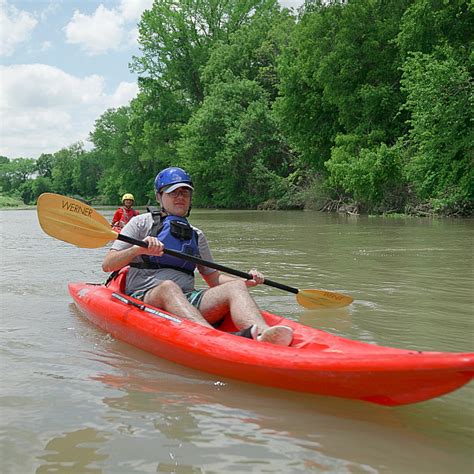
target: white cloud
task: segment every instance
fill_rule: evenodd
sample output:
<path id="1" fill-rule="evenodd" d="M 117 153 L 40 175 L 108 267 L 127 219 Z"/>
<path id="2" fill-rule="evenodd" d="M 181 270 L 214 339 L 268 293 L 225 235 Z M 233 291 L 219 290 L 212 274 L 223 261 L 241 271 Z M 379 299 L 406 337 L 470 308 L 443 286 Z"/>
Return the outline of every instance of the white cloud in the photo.
<path id="1" fill-rule="evenodd" d="M 136 97 L 138 93 L 138 86 L 136 83 L 122 82 L 118 86 L 115 91 L 108 100 L 109 105 L 107 106 L 110 107 L 117 108 L 130 102 L 132 98 Z"/>
<path id="2" fill-rule="evenodd" d="M 8 107 L 52 107 L 63 106 L 71 103 L 86 104 L 97 100 L 103 92 L 104 82 L 102 77 L 94 75 L 81 79 L 66 73 L 58 68 L 42 64 L 26 64 L 24 65 L 0 66 L 2 80 L 0 87 L 0 105 Z"/>
<path id="3" fill-rule="evenodd" d="M 122 0 L 119 9 L 124 20 L 137 22 L 140 18 L 143 11 L 147 9 L 151 9 L 153 4 L 153 0 Z"/>
<path id="4" fill-rule="evenodd" d="M 124 36 L 123 24 L 123 20 L 116 10 L 109 10 L 101 4 L 91 16 L 86 15 L 76 10 L 72 19 L 64 29 L 66 34 L 67 42 L 73 44 L 77 44 L 81 46 L 83 50 L 92 55 L 102 54 L 110 50 L 118 50 Z"/>
<path id="5" fill-rule="evenodd" d="M 101 4 L 92 15 L 86 15 L 77 10 L 74 13 L 73 17 L 64 29 L 68 43 L 79 45 L 87 53 L 91 55 L 96 55 L 103 54 L 111 50 L 116 50 L 136 43 L 137 34 L 136 29 L 136 25 L 145 9 L 151 8 L 154 0 L 122 0 L 117 9 L 108 9 Z"/>
<path id="6" fill-rule="evenodd" d="M 1 129 L 0 154 L 11 158 L 20 157 L 29 157 L 36 158 L 43 153 L 53 153 L 78 141 L 85 141 L 92 130 L 96 119 L 107 109 L 126 105 L 136 96 L 138 89 L 137 84 L 124 82 L 120 83 L 112 94 L 105 93 L 105 80 L 101 76 L 93 75 L 82 78 L 70 75 L 57 68 L 42 64 L 29 64 L 27 65 L 0 66 L 0 97 Z"/>
<path id="7" fill-rule="evenodd" d="M 29 39 L 31 33 L 36 26 L 38 22 L 29 12 L 19 10 L 14 6 L 10 5 L 4 0 L 0 0 L 0 56 L 11 56 L 14 52 L 17 45 Z"/>

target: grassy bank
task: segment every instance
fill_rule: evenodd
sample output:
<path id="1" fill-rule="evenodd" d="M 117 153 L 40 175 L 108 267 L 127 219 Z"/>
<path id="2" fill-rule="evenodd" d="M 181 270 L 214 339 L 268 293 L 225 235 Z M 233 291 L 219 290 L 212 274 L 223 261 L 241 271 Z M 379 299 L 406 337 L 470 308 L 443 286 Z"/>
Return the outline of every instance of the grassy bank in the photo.
<path id="1" fill-rule="evenodd" d="M 19 198 L 4 195 L 0 194 L 0 208 L 4 208 L 23 207 L 27 207 L 23 201 Z"/>

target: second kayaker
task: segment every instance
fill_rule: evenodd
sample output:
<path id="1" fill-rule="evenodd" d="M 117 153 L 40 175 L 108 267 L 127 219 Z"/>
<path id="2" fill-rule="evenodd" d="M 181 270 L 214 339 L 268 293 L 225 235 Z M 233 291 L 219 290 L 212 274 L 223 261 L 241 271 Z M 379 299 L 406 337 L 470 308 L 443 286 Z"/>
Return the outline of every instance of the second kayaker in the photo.
<path id="1" fill-rule="evenodd" d="M 209 327 L 215 327 L 229 311 L 235 325 L 239 330 L 238 335 L 285 346 L 290 345 L 293 337 L 292 329 L 284 325 L 269 327 L 263 318 L 257 305 L 247 289 L 264 282 L 264 276 L 255 269 L 250 270 L 251 280 L 239 279 L 201 265 L 196 265 L 163 253 L 165 247 L 200 257 L 205 260 L 212 261 L 212 256 L 206 237 L 200 229 L 190 225 L 187 219 L 190 212 L 194 188 L 190 177 L 186 171 L 180 168 L 173 167 L 162 170 L 155 178 L 155 196 L 160 206 L 160 210 L 140 215 L 129 221 L 122 230 L 122 234 L 148 242 L 147 249 L 116 240 L 106 255 L 102 267 L 105 272 L 112 272 L 130 264 L 126 285 L 126 293 L 148 304 Z M 197 269 L 210 288 L 195 289 L 194 269 Z"/>
<path id="2" fill-rule="evenodd" d="M 139 211 L 132 209 L 135 201 L 133 194 L 129 193 L 125 193 L 122 197 L 122 207 L 116 210 L 112 219 L 111 226 L 119 231 L 125 226 L 132 217 L 139 215 Z"/>

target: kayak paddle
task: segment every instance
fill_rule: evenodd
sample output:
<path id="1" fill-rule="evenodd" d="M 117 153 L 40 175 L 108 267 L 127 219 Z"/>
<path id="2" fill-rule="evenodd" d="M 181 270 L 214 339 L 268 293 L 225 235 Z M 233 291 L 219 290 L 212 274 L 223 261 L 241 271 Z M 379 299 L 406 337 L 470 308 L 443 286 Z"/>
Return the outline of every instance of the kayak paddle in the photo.
<path id="1" fill-rule="evenodd" d="M 75 245 L 82 248 L 96 248 L 104 246 L 109 242 L 117 239 L 135 245 L 147 248 L 147 243 L 118 233 L 111 229 L 109 222 L 99 213 L 87 204 L 69 197 L 51 193 L 44 193 L 38 198 L 37 207 L 37 212 L 40 225 L 45 233 L 55 238 Z M 335 307 L 342 307 L 351 304 L 353 299 L 347 295 L 323 290 L 309 289 L 302 290 L 269 280 L 265 278 L 264 284 L 295 294 L 297 302 L 306 308 Z M 252 279 L 250 274 L 192 256 L 170 249 L 164 249 L 164 253 L 185 260 L 247 279 Z"/>

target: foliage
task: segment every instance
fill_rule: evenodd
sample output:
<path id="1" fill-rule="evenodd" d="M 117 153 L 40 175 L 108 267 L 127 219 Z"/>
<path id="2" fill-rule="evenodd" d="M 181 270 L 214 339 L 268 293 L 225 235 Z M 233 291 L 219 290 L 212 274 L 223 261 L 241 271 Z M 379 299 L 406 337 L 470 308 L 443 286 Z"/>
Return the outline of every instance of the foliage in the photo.
<path id="1" fill-rule="evenodd" d="M 54 166 L 51 174 L 54 191 L 61 194 L 73 193 L 80 194 L 81 189 L 79 184 L 75 178 L 79 164 L 85 153 L 82 143 L 76 143 L 67 148 L 61 150 L 54 154 Z"/>
<path id="2" fill-rule="evenodd" d="M 6 161 L 2 160 L 0 164 L 0 184 L 2 192 L 20 199 L 26 204 L 34 204 L 39 195 L 45 192 L 52 192 L 70 195 L 74 194 L 90 198 L 98 194 L 98 182 L 103 169 L 94 152 L 85 152 L 82 143 L 76 143 L 51 155 L 41 155 L 37 160 L 21 158 Z"/>
<path id="3" fill-rule="evenodd" d="M 187 168 L 193 177 L 197 190 L 196 197 L 198 205 L 225 207 L 253 207 L 268 199 L 279 181 L 278 176 L 285 173 L 284 153 L 270 113 L 268 101 L 261 86 L 254 81 L 242 79 L 216 85 L 199 110 L 182 130 L 183 138 L 179 146 L 180 163 Z"/>
<path id="4" fill-rule="evenodd" d="M 275 6 L 270 6 L 267 11 L 256 13 L 251 22 L 242 27 L 231 35 L 228 42 L 219 42 L 213 47 L 210 57 L 202 71 L 202 80 L 206 93 L 210 93 L 214 84 L 231 81 L 237 78 L 246 79 L 257 82 L 273 102 L 278 92 L 278 83 L 277 60 L 282 51 L 286 46 L 294 26 L 294 19 L 287 10 L 281 11 Z"/>
<path id="5" fill-rule="evenodd" d="M 101 191 L 101 195 L 110 203 L 120 203 L 120 196 L 127 192 L 134 193 L 138 203 L 143 199 L 143 192 L 137 192 L 143 187 L 139 179 L 144 177 L 136 158 L 135 151 L 130 139 L 129 127 L 131 111 L 129 106 L 116 109 L 109 109 L 96 121 L 94 130 L 90 135 L 90 139 L 95 146 L 94 152 L 97 162 L 103 166 L 104 171 L 99 180 L 98 187 Z"/>
<path id="6" fill-rule="evenodd" d="M 413 52 L 430 54 L 441 45 L 449 45 L 461 55 L 468 56 L 472 50 L 472 41 L 474 33 L 474 3 L 464 0 L 416 0 L 411 3 L 404 13 L 397 38 L 397 42 L 401 55 L 405 60 Z"/>
<path id="7" fill-rule="evenodd" d="M 390 147 L 383 143 L 374 148 L 373 143 L 378 143 L 378 138 L 371 135 L 364 139 L 357 135 L 339 135 L 336 139 L 336 145 L 333 150 L 331 158 L 326 164 L 330 172 L 329 183 L 336 188 L 340 188 L 353 197 L 364 210 L 370 212 L 403 208 L 403 198 L 406 194 L 402 171 L 403 167 L 400 158 L 402 154 L 399 146 Z"/>
<path id="8" fill-rule="evenodd" d="M 205 98 L 199 71 L 207 62 L 213 45 L 219 41 L 227 42 L 232 33 L 250 22 L 253 15 L 274 5 L 276 0 L 242 0 L 238 2 L 222 2 L 222 0 L 162 0 L 155 2 L 150 10 L 144 12 L 139 28 L 139 40 L 143 55 L 134 59 L 133 66 L 135 70 L 153 79 L 162 85 L 166 84 L 177 90 L 182 91 L 184 97 L 193 104 L 198 104 Z"/>
<path id="9" fill-rule="evenodd" d="M 169 90 L 152 81 L 142 80 L 141 94 L 132 102 L 129 125 L 129 132 L 131 143 L 139 154 L 138 158 L 143 165 L 150 169 L 152 174 L 163 167 L 170 166 L 176 159 L 176 144 L 180 136 L 180 129 L 189 119 L 191 112 L 188 104 L 175 92 Z"/>
<path id="10" fill-rule="evenodd" d="M 0 193 L 0 208 L 9 207 L 19 207 L 24 206 L 24 202 L 19 198 L 11 195 L 5 195 Z"/>
<path id="11" fill-rule="evenodd" d="M 13 193 L 19 190 L 20 187 L 32 177 L 35 171 L 35 162 L 33 159 L 18 158 L 5 162 L 3 159 L 0 165 L 0 183 L 1 191 L 5 193 Z"/>
<path id="12" fill-rule="evenodd" d="M 51 154 L 41 154 L 39 158 L 36 161 L 36 169 L 40 177 L 52 178 L 52 170 L 54 166 L 54 156 Z"/>
<path id="13" fill-rule="evenodd" d="M 279 96 L 275 102 L 274 107 L 280 128 L 292 147 L 301 157 L 301 161 L 304 166 L 309 166 L 317 172 L 324 172 L 323 164 L 329 157 L 330 151 L 337 128 L 337 108 L 328 102 L 324 94 L 324 85 L 318 80 L 316 73 L 322 60 L 329 52 L 334 39 L 335 29 L 343 7 L 337 4 L 332 4 L 329 8 L 319 5 L 316 9 L 302 17 L 289 40 L 289 44 L 282 52 L 278 59 L 279 89 Z"/>
<path id="14" fill-rule="evenodd" d="M 251 21 L 229 36 L 228 42 L 220 42 L 215 45 L 202 74 L 206 95 L 201 107 L 192 115 L 188 123 L 181 130 L 182 139 L 178 144 L 179 163 L 186 167 L 192 175 L 197 188 L 196 205 L 226 207 L 254 207 L 281 194 L 284 181 L 290 170 L 288 148 L 281 135 L 271 109 L 272 100 L 277 94 L 277 84 L 276 57 L 285 43 L 294 21 L 287 11 L 282 12 L 270 1 L 268 10 L 256 12 Z"/>
<path id="15" fill-rule="evenodd" d="M 35 202 L 40 195 L 47 192 L 52 192 L 53 190 L 52 180 L 48 177 L 38 176 L 31 184 L 32 198 L 31 202 Z"/>
<path id="16" fill-rule="evenodd" d="M 433 200 L 437 209 L 447 207 L 460 212 L 467 211 L 474 197 L 473 151 L 474 135 L 472 116 L 474 97 L 471 77 L 467 68 L 454 55 L 450 48 L 442 48 L 431 54 L 413 53 L 406 62 L 403 69 L 404 73 L 402 84 L 407 95 L 406 108 L 411 112 L 409 136 L 410 159 L 406 166 L 406 173 L 409 181 L 413 183 L 420 198 L 424 200 Z"/>
<path id="17" fill-rule="evenodd" d="M 153 179 L 158 170 L 177 163 L 177 149 L 182 130 L 190 120 L 193 113 L 198 111 L 205 97 L 202 72 L 215 46 L 228 43 L 233 33 L 252 22 L 261 13 L 275 8 L 276 0 L 247 0 L 239 2 L 224 2 L 217 0 L 189 0 L 183 1 L 163 0 L 155 3 L 152 8 L 144 13 L 139 26 L 139 40 L 143 54 L 133 59 L 132 67 L 142 75 L 139 80 L 140 94 L 132 103 L 128 126 L 128 137 L 121 133 L 123 140 L 133 147 L 133 156 L 126 157 L 119 153 L 120 159 L 114 152 L 114 160 L 121 163 L 123 172 L 128 172 L 132 163 L 139 169 L 135 171 L 133 181 L 116 175 L 118 170 L 116 166 L 107 174 L 102 183 L 106 193 L 110 198 L 114 189 L 122 189 L 124 185 L 131 191 L 143 196 L 143 190 L 147 189 L 147 199 L 153 199 Z"/>
<path id="18" fill-rule="evenodd" d="M 446 213 L 458 205 L 468 210 L 468 202 L 472 200 L 472 155 L 466 144 L 472 141 L 472 135 L 467 126 L 472 118 L 472 103 L 468 104 L 467 95 L 472 88 L 472 79 L 466 68 L 461 72 L 459 65 L 465 65 L 468 52 L 467 46 L 474 30 L 466 1 L 447 2 L 431 0 L 387 1 L 360 0 L 345 2 L 312 1 L 297 27 L 291 43 L 279 60 L 281 95 L 274 106 L 282 129 L 303 160 L 317 172 L 325 174 L 336 195 L 345 194 L 348 200 L 357 200 L 359 208 L 372 211 L 403 210 L 407 200 L 416 202 L 430 199 L 439 203 L 449 196 L 451 202 L 443 208 Z M 458 84 L 434 86 L 437 74 L 435 65 L 425 73 L 430 77 L 414 74 L 410 51 L 437 51 L 446 44 L 450 44 L 451 57 L 459 62 L 450 64 L 452 77 L 457 76 Z M 420 115 L 433 119 L 430 125 L 426 120 L 424 132 L 420 130 Z M 435 109 L 438 102 L 440 112 L 447 102 L 451 104 L 442 119 Z M 448 95 L 462 86 L 464 94 Z M 427 185 L 439 180 L 439 188 Z M 405 86 L 400 87 L 403 73 Z M 429 126 L 438 139 L 428 132 Z M 425 140 L 422 154 L 420 141 Z M 433 126 L 435 121 L 444 128 Z"/>
<path id="19" fill-rule="evenodd" d="M 139 73 L 139 94 L 128 106 L 107 110 L 96 122 L 90 136 L 94 148 L 87 151 L 80 142 L 52 154 L 42 154 L 37 160 L 0 158 L 0 191 L 30 204 L 44 191 L 80 196 L 96 202 L 118 204 L 123 192 L 133 192 L 139 205 L 154 200 L 153 183 L 156 172 L 165 167 L 178 165 L 189 169 L 196 186 L 194 205 L 245 208 L 311 208 L 352 212 L 411 212 L 422 214 L 472 215 L 473 205 L 473 62 L 474 3 L 464 0 L 307 0 L 296 16 L 273 0 L 243 0 L 235 3 L 219 0 L 156 0 L 138 24 L 141 54 L 132 59 L 132 69 Z"/>

